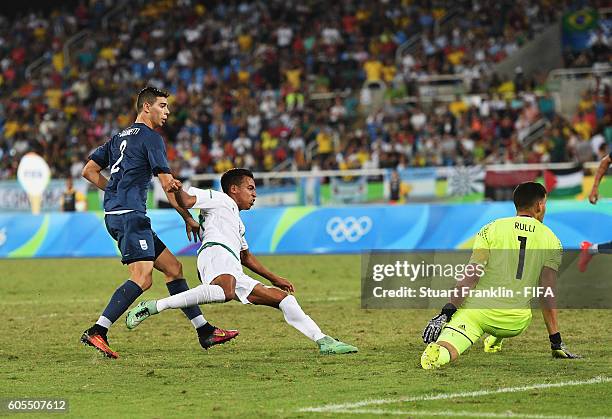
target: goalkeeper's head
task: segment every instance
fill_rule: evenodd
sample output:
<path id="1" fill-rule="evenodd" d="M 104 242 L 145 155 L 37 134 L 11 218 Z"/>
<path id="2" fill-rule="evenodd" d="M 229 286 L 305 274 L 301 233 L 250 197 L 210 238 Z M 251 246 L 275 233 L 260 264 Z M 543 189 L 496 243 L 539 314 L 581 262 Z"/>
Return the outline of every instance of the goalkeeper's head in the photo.
<path id="1" fill-rule="evenodd" d="M 525 182 L 518 185 L 513 192 L 513 199 L 515 207 L 517 211 L 517 215 L 529 215 L 541 221 L 543 221 L 546 210 L 546 205 L 547 193 L 546 189 L 542 184 L 535 182 Z"/>

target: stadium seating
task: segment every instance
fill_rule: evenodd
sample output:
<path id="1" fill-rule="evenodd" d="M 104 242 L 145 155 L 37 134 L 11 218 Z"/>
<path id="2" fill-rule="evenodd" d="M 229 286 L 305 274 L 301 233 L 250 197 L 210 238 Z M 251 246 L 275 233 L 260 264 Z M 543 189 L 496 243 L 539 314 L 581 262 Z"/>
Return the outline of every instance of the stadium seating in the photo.
<path id="1" fill-rule="evenodd" d="M 4 49 L 11 52 L 2 62 L 0 113 L 0 179 L 14 178 L 19 157 L 31 149 L 42 154 L 51 165 L 54 177 L 78 176 L 84 160 L 92 150 L 134 119 L 134 94 L 147 83 L 170 90 L 172 116 L 163 131 L 173 171 L 182 178 L 205 172 L 221 172 L 232 166 L 245 166 L 260 171 L 295 169 L 450 165 L 471 163 L 564 161 L 576 155 L 576 122 L 567 122 L 555 116 L 554 103 L 540 80 L 524 77 L 519 68 L 513 79 L 503 80 L 490 73 L 491 64 L 504 59 L 545 26 L 560 18 L 561 10 L 546 0 L 530 1 L 509 8 L 513 2 L 485 2 L 477 9 L 469 2 L 456 2 L 454 12 L 461 16 L 453 30 L 439 24 L 451 11 L 443 1 L 339 2 L 335 4 L 286 1 L 229 3 L 221 1 L 196 2 L 163 0 L 129 2 L 102 25 L 108 2 L 92 1 L 89 7 L 28 17 L 0 24 Z M 413 95 L 411 84 L 418 76 L 437 74 L 472 74 L 473 85 L 450 101 L 429 103 L 400 99 Z M 358 94 L 363 83 L 379 81 L 386 87 L 381 108 L 365 113 Z M 544 139 L 524 147 L 520 131 L 544 114 L 553 121 Z M 68 36 L 85 27 L 94 33 L 75 45 L 66 63 L 60 53 Z M 596 96 L 592 109 L 604 109 L 595 126 L 609 114 L 609 87 Z M 418 33 L 422 40 L 415 52 L 396 57 L 397 47 Z M 49 62 L 35 77 L 25 78 L 27 65 L 46 53 Z M 22 41 L 32 45 L 22 52 Z"/>

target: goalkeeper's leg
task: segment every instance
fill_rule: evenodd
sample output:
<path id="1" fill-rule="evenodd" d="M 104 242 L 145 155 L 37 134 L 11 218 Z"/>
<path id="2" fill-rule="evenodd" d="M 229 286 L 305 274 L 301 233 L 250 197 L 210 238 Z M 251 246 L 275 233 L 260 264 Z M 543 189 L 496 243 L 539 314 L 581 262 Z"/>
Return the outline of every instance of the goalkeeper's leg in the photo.
<path id="1" fill-rule="evenodd" d="M 498 337 L 491 335 L 489 335 L 484 341 L 484 352 L 489 353 L 493 353 L 500 352 L 502 348 L 503 338 Z"/>
<path id="2" fill-rule="evenodd" d="M 448 324 L 446 325 L 435 343 L 430 343 L 426 348 L 421 357 L 421 366 L 425 369 L 432 369 L 439 368 L 455 360 L 485 333 L 475 317 L 477 310 L 471 310 L 459 309 Z"/>
<path id="3" fill-rule="evenodd" d="M 524 317 L 509 321 L 509 320 L 506 316 L 493 315 L 489 312 L 485 312 L 487 316 L 483 315 L 480 321 L 481 326 L 485 333 L 490 334 L 484 341 L 484 352 L 491 353 L 495 353 L 502 350 L 502 343 L 504 339 L 514 337 L 522 333 L 529 325 L 531 321 L 531 316 L 527 315 Z"/>

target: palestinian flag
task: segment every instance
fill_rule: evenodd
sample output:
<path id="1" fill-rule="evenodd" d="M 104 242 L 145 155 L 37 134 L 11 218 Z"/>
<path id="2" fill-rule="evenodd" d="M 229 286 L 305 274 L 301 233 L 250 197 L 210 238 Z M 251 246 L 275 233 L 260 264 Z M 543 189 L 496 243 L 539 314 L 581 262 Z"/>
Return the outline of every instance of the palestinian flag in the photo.
<path id="1" fill-rule="evenodd" d="M 574 197 L 582 192 L 583 180 L 583 170 L 581 166 L 577 166 L 569 169 L 562 169 L 544 170 L 544 182 L 547 190 L 550 197 Z"/>

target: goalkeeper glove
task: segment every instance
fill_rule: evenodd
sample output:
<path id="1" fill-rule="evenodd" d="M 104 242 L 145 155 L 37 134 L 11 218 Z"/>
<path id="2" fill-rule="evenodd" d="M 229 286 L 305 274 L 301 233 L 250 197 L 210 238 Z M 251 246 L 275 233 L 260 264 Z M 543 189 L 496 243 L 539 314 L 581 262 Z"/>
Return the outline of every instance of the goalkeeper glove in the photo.
<path id="1" fill-rule="evenodd" d="M 560 331 L 552 335 L 549 335 L 549 339 L 551 343 L 552 358 L 575 359 L 579 359 L 583 357 L 576 354 L 571 353 L 567 348 L 563 342 L 561 338 Z"/>
<path id="2" fill-rule="evenodd" d="M 450 321 L 453 315 L 458 309 L 451 303 L 447 303 L 442 309 L 441 313 L 436 316 L 429 321 L 423 332 L 422 337 L 424 343 L 428 344 L 436 341 L 446 323 Z"/>

